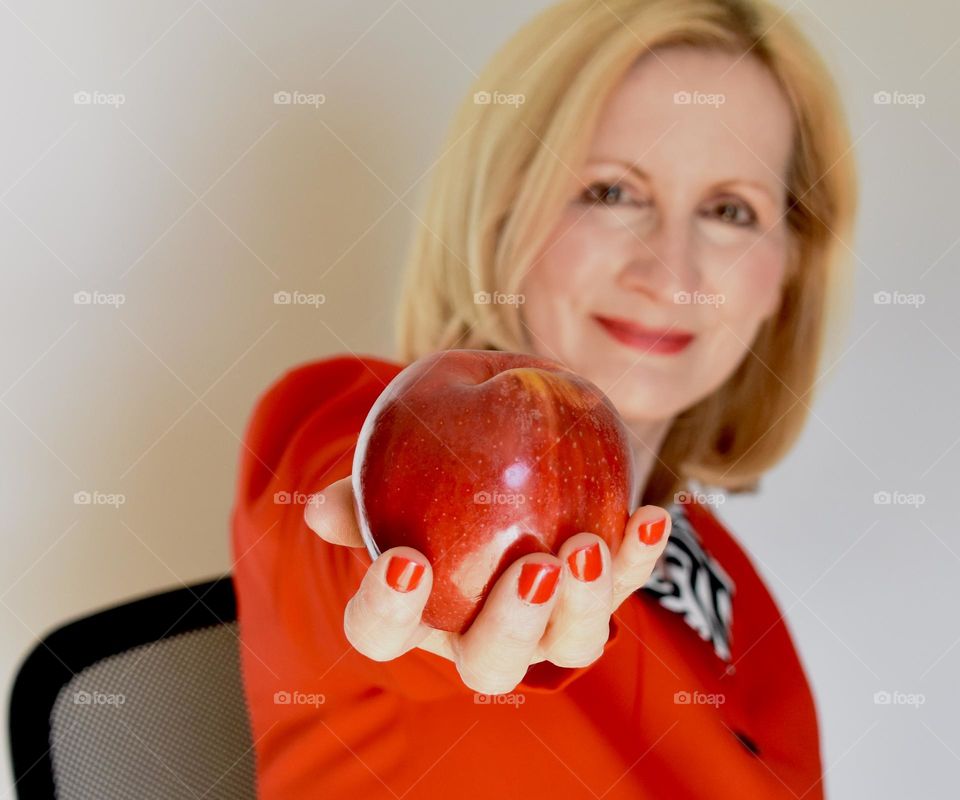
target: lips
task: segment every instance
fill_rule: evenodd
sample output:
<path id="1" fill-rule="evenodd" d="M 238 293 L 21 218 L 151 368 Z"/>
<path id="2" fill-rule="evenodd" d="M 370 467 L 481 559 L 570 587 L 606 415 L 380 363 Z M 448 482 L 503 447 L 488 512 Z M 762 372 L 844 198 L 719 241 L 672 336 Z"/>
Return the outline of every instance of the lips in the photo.
<path id="1" fill-rule="evenodd" d="M 621 343 L 639 350 L 645 353 L 674 354 L 681 352 L 693 341 L 696 335 L 674 328 L 658 329 L 650 328 L 625 320 L 594 315 L 593 319 L 613 338 Z"/>

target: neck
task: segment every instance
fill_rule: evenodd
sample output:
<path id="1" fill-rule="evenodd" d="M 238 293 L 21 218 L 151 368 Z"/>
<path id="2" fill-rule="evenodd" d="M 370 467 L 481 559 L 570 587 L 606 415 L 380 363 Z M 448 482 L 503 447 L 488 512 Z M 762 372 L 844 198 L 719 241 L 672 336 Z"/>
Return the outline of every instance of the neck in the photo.
<path id="1" fill-rule="evenodd" d="M 638 497 L 642 497 L 664 441 L 673 421 L 672 418 L 656 420 L 630 420 L 625 422 L 630 433 L 630 441 L 635 460 L 636 476 L 639 486 Z"/>

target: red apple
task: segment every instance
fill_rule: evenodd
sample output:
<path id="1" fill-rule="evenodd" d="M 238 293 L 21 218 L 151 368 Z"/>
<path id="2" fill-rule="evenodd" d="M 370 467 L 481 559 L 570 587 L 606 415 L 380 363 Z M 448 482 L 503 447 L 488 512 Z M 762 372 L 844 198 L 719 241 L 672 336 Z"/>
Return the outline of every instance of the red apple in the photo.
<path id="1" fill-rule="evenodd" d="M 461 633 L 470 626 L 495 580 L 518 557 L 535 552 L 556 553 L 567 538 L 585 530 L 599 535 L 615 554 L 629 514 L 636 506 L 634 464 L 626 427 L 611 402 L 595 385 L 558 363 L 524 354 L 482 350 L 449 350 L 432 354 L 409 365 L 392 380 L 370 410 L 359 435 L 352 475 L 358 522 L 371 558 L 392 547 L 406 545 L 423 552 L 433 566 L 434 582 L 422 621 L 435 628 Z"/>

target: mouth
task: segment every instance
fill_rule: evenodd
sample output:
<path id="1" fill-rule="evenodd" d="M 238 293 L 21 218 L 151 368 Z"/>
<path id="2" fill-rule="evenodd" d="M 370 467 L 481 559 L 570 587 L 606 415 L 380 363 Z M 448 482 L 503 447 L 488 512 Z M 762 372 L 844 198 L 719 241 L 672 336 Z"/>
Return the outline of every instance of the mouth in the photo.
<path id="1" fill-rule="evenodd" d="M 676 354 L 686 349 L 695 338 L 694 334 L 673 327 L 664 329 L 649 328 L 626 320 L 593 315 L 592 318 L 616 341 L 645 353 L 666 354 L 664 355 Z"/>

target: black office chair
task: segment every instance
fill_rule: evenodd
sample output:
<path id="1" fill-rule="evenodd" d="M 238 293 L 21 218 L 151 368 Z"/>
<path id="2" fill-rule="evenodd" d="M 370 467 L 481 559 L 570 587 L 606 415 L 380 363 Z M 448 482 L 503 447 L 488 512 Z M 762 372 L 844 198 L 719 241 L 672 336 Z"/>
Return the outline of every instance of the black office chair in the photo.
<path id="1" fill-rule="evenodd" d="M 49 633 L 26 657 L 18 670 L 10 700 L 10 740 L 14 777 L 19 800 L 127 800 L 217 800 L 255 797 L 254 754 L 240 676 L 235 597 L 229 574 L 215 580 L 139 599 L 71 622 Z"/>

